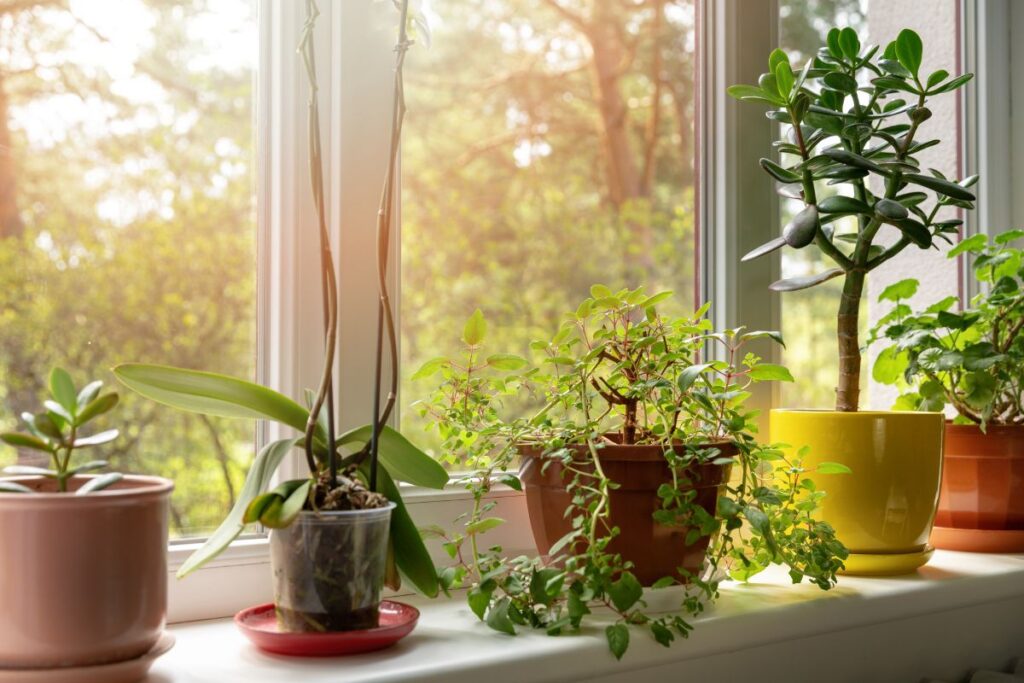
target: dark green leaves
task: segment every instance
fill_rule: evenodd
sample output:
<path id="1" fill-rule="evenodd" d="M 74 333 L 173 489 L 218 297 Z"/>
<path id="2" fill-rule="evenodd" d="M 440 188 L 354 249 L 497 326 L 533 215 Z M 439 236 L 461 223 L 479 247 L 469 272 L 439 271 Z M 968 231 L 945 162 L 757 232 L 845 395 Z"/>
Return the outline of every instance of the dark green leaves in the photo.
<path id="1" fill-rule="evenodd" d="M 840 72 L 830 72 L 824 76 L 823 81 L 825 85 L 829 87 L 847 94 L 852 94 L 856 92 L 858 86 L 856 80 L 844 73 Z"/>
<path id="2" fill-rule="evenodd" d="M 784 168 L 775 162 L 766 158 L 762 158 L 759 162 L 761 166 L 767 173 L 780 182 L 785 183 L 793 183 L 800 182 L 802 178 L 799 174 Z"/>
<path id="3" fill-rule="evenodd" d="M 807 246 L 813 242 L 819 228 L 817 207 L 813 205 L 808 205 L 795 216 L 783 229 L 783 238 L 788 246 L 799 249 Z"/>
<path id="4" fill-rule="evenodd" d="M 824 272 L 819 274 L 786 278 L 774 282 L 770 287 L 771 291 L 784 292 L 796 291 L 816 286 L 834 278 L 844 275 L 844 270 L 836 268 Z"/>
<path id="5" fill-rule="evenodd" d="M 851 28 L 848 27 L 841 29 L 838 38 L 838 43 L 843 57 L 849 60 L 853 60 L 859 55 L 861 44 L 855 30 Z"/>
<path id="6" fill-rule="evenodd" d="M 741 258 L 741 262 L 747 262 L 774 251 L 786 245 L 786 239 L 783 237 L 778 237 L 750 251 Z"/>
<path id="7" fill-rule="evenodd" d="M 502 633 L 510 635 L 516 635 L 515 627 L 509 615 L 511 604 L 509 597 L 503 597 L 493 605 L 487 614 L 486 619 L 486 624 L 491 628 Z"/>
<path id="8" fill-rule="evenodd" d="M 620 660 L 628 648 L 629 644 L 629 631 L 626 625 L 619 623 L 606 627 L 605 632 L 609 648 L 615 657 Z"/>
<path id="9" fill-rule="evenodd" d="M 625 612 L 635 605 L 642 598 L 643 592 L 642 587 L 634 575 L 627 571 L 622 573 L 619 579 L 610 585 L 608 591 L 611 601 L 620 612 Z"/>
<path id="10" fill-rule="evenodd" d="M 840 195 L 834 195 L 823 199 L 818 202 L 818 208 L 822 213 L 849 214 L 856 214 L 871 213 L 871 208 L 864 202 L 854 198 Z"/>
<path id="11" fill-rule="evenodd" d="M 940 178 L 918 174 L 906 174 L 902 177 L 910 182 L 927 188 L 952 198 L 969 201 L 974 201 L 976 198 L 974 194 L 959 184 Z"/>
<path id="12" fill-rule="evenodd" d="M 895 49 L 897 58 L 900 64 L 910 72 L 916 79 L 920 69 L 923 52 L 923 45 L 920 37 L 917 33 L 910 29 L 905 29 L 900 32 L 895 42 Z"/>
<path id="13" fill-rule="evenodd" d="M 909 210 L 899 202 L 889 199 L 882 198 L 875 203 L 874 209 L 876 214 L 883 219 L 887 221 L 907 219 L 909 215 Z"/>

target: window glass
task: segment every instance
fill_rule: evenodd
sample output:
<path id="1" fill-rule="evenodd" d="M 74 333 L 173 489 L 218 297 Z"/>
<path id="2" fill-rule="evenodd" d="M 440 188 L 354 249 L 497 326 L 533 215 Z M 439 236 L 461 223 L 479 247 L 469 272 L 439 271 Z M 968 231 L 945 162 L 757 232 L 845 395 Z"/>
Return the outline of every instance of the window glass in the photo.
<path id="1" fill-rule="evenodd" d="M 14 428 L 19 414 L 40 404 L 49 368 L 66 366 L 79 386 L 95 377 L 115 386 L 110 367 L 125 361 L 155 362 L 253 377 L 256 327 L 253 84 L 258 49 L 255 0 L 73 0 L 67 3 L 38 1 L 0 4 L 0 429 Z M 183 414 L 121 391 L 123 403 L 99 426 L 120 428 L 121 438 L 96 452 L 120 471 L 163 475 L 175 480 L 171 526 L 173 536 L 201 535 L 217 524 L 234 498 L 253 453 L 253 425 Z M 0 446 L 0 463 L 45 464 L 36 453 Z"/>
<path id="2" fill-rule="evenodd" d="M 431 357 L 455 354 L 464 321 L 479 307 L 488 319 L 488 351 L 528 355 L 528 341 L 552 335 L 562 314 L 575 308 L 592 284 L 674 290 L 676 308 L 692 310 L 694 301 L 694 99 L 695 11 L 693 0 L 623 3 L 600 0 L 460 0 L 435 4 L 431 45 L 410 51 L 406 64 L 408 113 L 403 144 L 401 318 L 403 428 L 428 445 L 417 410 L 409 404 L 429 395 L 431 381 L 410 381 L 413 371 Z"/>

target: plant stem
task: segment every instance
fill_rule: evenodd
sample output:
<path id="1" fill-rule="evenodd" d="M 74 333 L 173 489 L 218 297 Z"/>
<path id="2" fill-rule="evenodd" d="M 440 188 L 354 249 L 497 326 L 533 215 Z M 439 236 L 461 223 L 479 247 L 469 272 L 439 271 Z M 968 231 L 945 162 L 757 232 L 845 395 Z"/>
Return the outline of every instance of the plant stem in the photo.
<path id="1" fill-rule="evenodd" d="M 839 355 L 839 376 L 836 391 L 836 410 L 842 412 L 857 412 L 859 405 L 859 385 L 861 365 L 861 357 L 859 345 L 859 309 L 866 272 L 861 269 L 847 271 L 842 292 L 837 320 L 837 332 Z"/>

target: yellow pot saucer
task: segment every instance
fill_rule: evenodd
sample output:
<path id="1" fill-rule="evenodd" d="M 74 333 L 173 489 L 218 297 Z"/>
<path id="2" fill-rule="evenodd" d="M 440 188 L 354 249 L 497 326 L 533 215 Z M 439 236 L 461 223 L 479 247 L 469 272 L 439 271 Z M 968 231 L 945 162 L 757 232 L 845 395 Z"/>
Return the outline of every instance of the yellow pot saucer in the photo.
<path id="1" fill-rule="evenodd" d="M 845 569 L 841 574 L 855 576 L 892 576 L 911 573 L 927 563 L 934 553 L 934 547 L 928 546 L 923 550 L 911 553 L 851 553 L 845 561 Z"/>

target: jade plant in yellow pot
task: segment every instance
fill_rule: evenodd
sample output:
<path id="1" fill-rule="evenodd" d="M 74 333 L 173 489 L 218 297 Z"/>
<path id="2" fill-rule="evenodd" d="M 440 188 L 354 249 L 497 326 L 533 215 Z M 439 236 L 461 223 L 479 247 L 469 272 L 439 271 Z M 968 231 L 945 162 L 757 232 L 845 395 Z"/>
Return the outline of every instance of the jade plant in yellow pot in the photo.
<path id="1" fill-rule="evenodd" d="M 960 220 L 944 220 L 938 215 L 944 207 L 973 209 L 972 179 L 950 180 L 934 169 L 922 170 L 916 154 L 942 141 L 919 139 L 920 126 L 931 117 L 930 98 L 951 93 L 969 81 L 971 74 L 953 77 L 942 69 L 926 75 L 921 69 L 923 46 L 918 34 L 905 29 L 883 49 L 861 45 L 855 30 L 831 29 L 825 46 L 796 73 L 784 51 L 775 49 L 757 86 L 733 85 L 728 91 L 734 98 L 771 105 L 768 117 L 784 125 L 785 135 L 776 145 L 785 163 L 762 158 L 761 166 L 779 185 L 779 194 L 804 202 L 804 206 L 784 228 L 781 236 L 746 254 L 746 261 L 783 248 L 818 248 L 835 266 L 818 274 L 783 279 L 771 284 L 772 291 L 787 292 L 813 287 L 838 277 L 844 280 L 837 318 L 839 365 L 835 411 L 774 410 L 770 417 L 771 440 L 810 448 L 809 463 L 817 459 L 842 462 L 853 473 L 833 483 L 822 512 L 851 553 L 846 564 L 848 573 L 889 574 L 911 571 L 927 562 L 932 551 L 927 542 L 935 517 L 942 459 L 944 418 L 940 412 L 860 412 L 861 348 L 859 333 L 862 294 L 868 273 L 912 247 L 926 249 L 957 234 Z"/>

